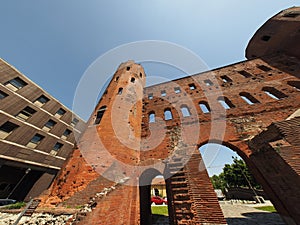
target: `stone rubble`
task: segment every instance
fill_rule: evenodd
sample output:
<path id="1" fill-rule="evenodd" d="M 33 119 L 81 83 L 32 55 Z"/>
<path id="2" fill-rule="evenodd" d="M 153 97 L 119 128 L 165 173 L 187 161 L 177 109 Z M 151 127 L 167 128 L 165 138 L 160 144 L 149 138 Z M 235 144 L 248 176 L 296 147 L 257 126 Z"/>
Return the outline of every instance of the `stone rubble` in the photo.
<path id="1" fill-rule="evenodd" d="M 18 224 L 19 225 L 60 225 L 65 224 L 68 222 L 73 221 L 73 215 L 53 215 L 46 213 L 34 213 L 31 217 L 25 216 L 23 216 Z M 0 225 L 13 225 L 18 218 L 20 214 L 1 213 L 0 211 Z"/>

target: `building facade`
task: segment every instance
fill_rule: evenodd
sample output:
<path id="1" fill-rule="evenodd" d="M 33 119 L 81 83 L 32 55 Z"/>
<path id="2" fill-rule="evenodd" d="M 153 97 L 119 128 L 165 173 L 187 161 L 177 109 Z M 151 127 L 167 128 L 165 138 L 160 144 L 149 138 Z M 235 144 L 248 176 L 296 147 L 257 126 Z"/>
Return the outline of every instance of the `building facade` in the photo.
<path id="1" fill-rule="evenodd" d="M 0 60 L 0 198 L 11 198 L 19 200 L 29 199 L 37 196 L 44 190 L 48 188 L 55 176 L 62 167 L 74 147 L 75 141 L 75 136 L 78 137 L 84 127 L 84 122 L 77 116 L 41 88 L 31 81 L 16 69 L 3 60 Z"/>

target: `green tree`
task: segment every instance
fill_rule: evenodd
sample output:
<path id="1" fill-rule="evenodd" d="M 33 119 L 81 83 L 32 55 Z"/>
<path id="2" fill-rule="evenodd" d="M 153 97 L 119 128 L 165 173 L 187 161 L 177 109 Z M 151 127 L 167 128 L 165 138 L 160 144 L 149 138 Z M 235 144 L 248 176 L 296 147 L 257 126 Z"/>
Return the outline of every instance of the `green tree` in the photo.
<path id="1" fill-rule="evenodd" d="M 225 164 L 223 171 L 221 174 L 212 176 L 211 181 L 215 189 L 220 189 L 224 190 L 227 187 L 247 187 L 251 188 L 250 185 L 254 188 L 260 189 L 261 187 L 256 181 L 248 169 L 247 165 L 246 164 L 243 160 L 236 158 L 234 158 L 232 164 Z"/>

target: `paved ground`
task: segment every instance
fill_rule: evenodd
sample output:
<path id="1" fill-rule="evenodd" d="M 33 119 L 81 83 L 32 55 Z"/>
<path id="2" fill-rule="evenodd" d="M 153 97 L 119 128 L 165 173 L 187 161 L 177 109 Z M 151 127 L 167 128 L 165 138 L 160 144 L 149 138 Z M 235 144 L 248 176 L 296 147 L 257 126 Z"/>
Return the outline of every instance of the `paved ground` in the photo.
<path id="1" fill-rule="evenodd" d="M 269 201 L 264 204 L 246 204 L 238 202 L 232 202 L 228 201 L 226 202 L 220 202 L 221 207 L 224 215 L 228 224 L 229 225 L 286 225 L 282 220 L 280 216 L 276 213 L 272 213 L 253 208 L 255 207 L 272 205 Z M 154 219 L 153 225 L 168 225 L 168 217 L 155 215 L 153 219 Z"/>
<path id="2" fill-rule="evenodd" d="M 229 202 L 221 202 L 220 206 L 221 206 L 224 215 L 228 224 L 229 225 L 286 225 L 282 220 L 280 216 L 276 213 L 265 212 L 265 211 L 260 210 L 253 208 L 256 207 L 270 205 L 270 203 L 262 204 L 245 204 Z"/>

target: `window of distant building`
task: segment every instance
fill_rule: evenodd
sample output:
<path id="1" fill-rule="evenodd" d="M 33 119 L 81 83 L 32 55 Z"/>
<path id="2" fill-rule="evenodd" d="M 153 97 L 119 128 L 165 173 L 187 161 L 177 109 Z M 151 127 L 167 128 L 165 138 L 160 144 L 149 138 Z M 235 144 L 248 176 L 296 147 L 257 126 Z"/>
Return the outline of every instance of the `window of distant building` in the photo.
<path id="1" fill-rule="evenodd" d="M 9 95 L 4 92 L 0 90 L 0 100 L 8 96 Z"/>
<path id="2" fill-rule="evenodd" d="M 63 146 L 64 145 L 58 142 L 53 146 L 53 147 L 51 151 L 50 150 L 50 155 L 55 155 L 53 156 L 57 155 L 58 151 L 61 150 L 61 149 Z"/>
<path id="3" fill-rule="evenodd" d="M 57 123 L 53 120 L 51 119 L 47 121 L 47 122 L 42 129 L 46 131 L 50 131 Z"/>
<path id="4" fill-rule="evenodd" d="M 15 78 L 5 83 L 4 85 L 13 91 L 16 91 L 22 88 L 27 85 L 27 83 L 18 77 Z"/>
<path id="5" fill-rule="evenodd" d="M 67 129 L 66 129 L 62 135 L 61 138 L 65 140 L 67 139 L 72 132 L 71 130 Z"/>
<path id="6" fill-rule="evenodd" d="M 166 91 L 164 90 L 161 91 L 161 96 L 164 97 L 166 96 Z"/>
<path id="7" fill-rule="evenodd" d="M 39 134 L 35 134 L 34 136 L 26 146 L 32 148 L 36 148 L 37 146 L 45 137 Z"/>
<path id="8" fill-rule="evenodd" d="M 26 107 L 16 115 L 16 118 L 18 118 L 24 121 L 25 121 L 31 117 L 35 112 L 36 114 L 36 110 L 32 109 L 33 108 L 26 106 L 28 107 Z"/>
<path id="9" fill-rule="evenodd" d="M 3 139 L 4 139 L 9 135 L 17 128 L 19 127 L 19 126 L 11 122 L 8 121 L 6 122 L 0 126 L 0 138 Z"/>
<path id="10" fill-rule="evenodd" d="M 36 100 L 34 103 L 36 105 L 40 107 L 41 107 L 50 100 L 50 99 L 43 95 L 42 95 L 37 99 Z"/>
<path id="11" fill-rule="evenodd" d="M 75 127 L 78 123 L 79 121 L 80 120 L 76 118 L 73 118 L 72 122 L 71 120 L 71 126 Z"/>
<path id="12" fill-rule="evenodd" d="M 67 111 L 61 108 L 55 113 L 57 114 L 53 115 L 57 118 L 61 118 L 66 112 Z"/>

